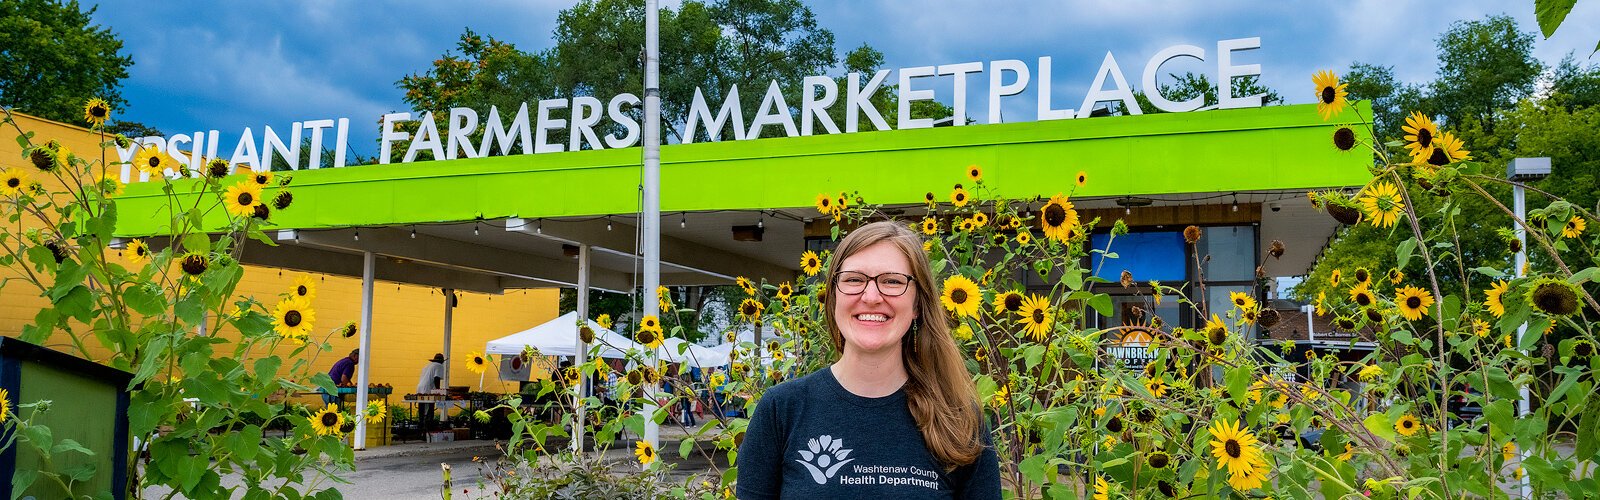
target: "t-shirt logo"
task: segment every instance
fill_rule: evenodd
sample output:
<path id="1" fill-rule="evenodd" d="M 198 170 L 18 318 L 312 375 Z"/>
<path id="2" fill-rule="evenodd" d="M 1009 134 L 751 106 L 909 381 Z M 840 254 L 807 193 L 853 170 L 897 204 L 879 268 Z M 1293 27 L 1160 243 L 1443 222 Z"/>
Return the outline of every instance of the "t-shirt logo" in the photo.
<path id="1" fill-rule="evenodd" d="M 807 450 L 798 450 L 803 460 L 794 460 L 805 466 L 817 484 L 825 484 L 847 463 L 856 459 L 845 459 L 854 449 L 842 449 L 842 440 L 834 438 L 829 435 L 823 435 L 808 440 Z"/>

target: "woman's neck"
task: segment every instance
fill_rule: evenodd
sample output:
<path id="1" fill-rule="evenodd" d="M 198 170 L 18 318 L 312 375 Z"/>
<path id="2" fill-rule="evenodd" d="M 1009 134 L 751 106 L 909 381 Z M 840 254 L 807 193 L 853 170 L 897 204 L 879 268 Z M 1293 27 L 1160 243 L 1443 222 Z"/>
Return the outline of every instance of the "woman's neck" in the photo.
<path id="1" fill-rule="evenodd" d="M 900 389 L 909 378 L 899 352 L 895 349 L 874 355 L 865 355 L 847 349 L 838 361 L 831 366 L 832 374 L 847 391 L 861 397 L 875 398 L 887 396 Z"/>

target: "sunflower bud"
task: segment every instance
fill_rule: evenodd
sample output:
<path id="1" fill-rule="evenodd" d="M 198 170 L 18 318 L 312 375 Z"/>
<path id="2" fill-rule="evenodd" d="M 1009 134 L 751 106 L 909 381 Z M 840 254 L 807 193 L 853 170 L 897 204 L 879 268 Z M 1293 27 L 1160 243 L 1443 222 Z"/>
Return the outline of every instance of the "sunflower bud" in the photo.
<path id="1" fill-rule="evenodd" d="M 1507 240 L 1508 250 L 1512 253 L 1517 253 L 1522 251 L 1522 241 L 1518 239 L 1511 239 Z"/>
<path id="2" fill-rule="evenodd" d="M 1183 231 L 1183 236 L 1187 244 L 1196 244 L 1201 237 L 1202 233 L 1201 228 L 1194 225 L 1189 225 Z"/>
<path id="3" fill-rule="evenodd" d="M 205 272 L 210 264 L 210 260 L 206 255 L 197 253 L 190 253 L 183 256 L 181 260 L 181 267 L 184 272 L 192 276 L 197 276 Z"/>
<path id="4" fill-rule="evenodd" d="M 340 330 L 340 334 L 342 338 L 350 338 L 355 336 L 358 332 L 358 325 L 354 322 L 348 322 Z"/>
<path id="5" fill-rule="evenodd" d="M 293 194 L 286 190 L 278 193 L 273 200 L 273 206 L 278 209 L 281 210 L 288 208 L 293 202 Z"/>
<path id="6" fill-rule="evenodd" d="M 592 344 L 595 339 L 595 333 L 587 324 L 579 327 L 579 336 L 583 343 L 588 344 Z"/>
<path id="7" fill-rule="evenodd" d="M 264 204 L 259 204 L 254 206 L 254 212 L 252 215 L 253 218 L 263 221 L 267 221 L 270 216 L 270 209 Z"/>
<path id="8" fill-rule="evenodd" d="M 39 147 L 32 150 L 29 154 L 29 158 L 32 164 L 39 170 L 45 172 L 50 172 L 54 170 L 57 165 L 54 153 L 43 147 Z"/>
<path id="9" fill-rule="evenodd" d="M 1279 240 L 1272 240 L 1268 253 L 1271 256 L 1275 259 L 1281 258 L 1281 257 L 1286 251 L 1284 244 Z"/>
<path id="10" fill-rule="evenodd" d="M 286 187 L 290 185 L 292 181 L 292 175 L 288 174 L 282 174 L 278 179 L 278 185 L 281 187 Z"/>
<path id="11" fill-rule="evenodd" d="M 1573 314 L 1578 310 L 1579 304 L 1577 294 L 1571 285 L 1563 281 L 1550 278 L 1544 278 L 1535 283 L 1528 295 L 1529 302 L 1540 312 L 1553 316 L 1565 316 Z"/>
<path id="12" fill-rule="evenodd" d="M 230 170 L 230 165 L 228 161 L 221 158 L 214 158 L 206 163 L 206 175 L 211 178 L 215 179 L 219 179 L 228 175 Z"/>

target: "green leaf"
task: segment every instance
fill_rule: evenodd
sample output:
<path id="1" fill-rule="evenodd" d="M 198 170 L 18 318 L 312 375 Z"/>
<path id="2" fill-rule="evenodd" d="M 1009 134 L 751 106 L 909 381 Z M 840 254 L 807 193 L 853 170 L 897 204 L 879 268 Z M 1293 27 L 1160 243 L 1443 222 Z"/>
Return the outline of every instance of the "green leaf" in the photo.
<path id="1" fill-rule="evenodd" d="M 1590 394 L 1587 408 L 1579 420 L 1574 460 L 1593 460 L 1600 449 L 1600 397 Z"/>
<path id="2" fill-rule="evenodd" d="M 256 378 L 259 380 L 270 380 L 276 378 L 277 370 L 281 367 L 282 361 L 279 357 L 274 356 L 257 359 L 254 365 Z"/>
<path id="3" fill-rule="evenodd" d="M 1089 301 L 1089 305 L 1096 310 L 1096 312 L 1103 316 L 1112 316 L 1112 301 L 1109 295 L 1101 293 L 1093 296 Z"/>
<path id="4" fill-rule="evenodd" d="M 93 319 L 92 312 L 94 305 L 91 295 L 88 289 L 82 286 L 75 286 L 64 296 L 55 302 L 55 306 L 61 314 L 74 318 L 83 323 L 90 323 Z"/>
<path id="5" fill-rule="evenodd" d="M 154 316 L 164 313 L 167 307 L 166 298 L 161 288 L 156 283 L 147 282 L 125 289 L 123 296 L 124 302 L 135 311 L 146 316 Z"/>
<path id="6" fill-rule="evenodd" d="M 1072 269 L 1063 272 L 1062 279 L 1062 283 L 1066 285 L 1069 290 L 1081 290 L 1083 287 L 1083 274 L 1081 269 Z"/>
<path id="7" fill-rule="evenodd" d="M 88 456 L 94 456 L 95 453 L 74 440 L 69 438 L 63 438 L 60 442 L 56 443 L 51 449 L 51 453 L 54 455 L 69 451 L 81 453 Z"/>
<path id="8" fill-rule="evenodd" d="M 689 454 L 693 449 L 696 441 L 692 438 L 685 437 L 680 443 L 679 450 L 680 458 L 687 458 Z"/>
<path id="9" fill-rule="evenodd" d="M 1230 395 L 1236 404 L 1242 405 L 1248 393 L 1247 389 L 1250 382 L 1253 378 L 1251 368 L 1247 366 L 1241 366 L 1228 370 L 1226 378 L 1227 388 Z"/>
<path id="10" fill-rule="evenodd" d="M 1544 37 L 1548 39 L 1563 22 L 1565 18 L 1575 5 L 1576 0 L 1534 0 L 1536 17 Z"/>
<path id="11" fill-rule="evenodd" d="M 210 252 L 211 248 L 211 241 L 208 235 L 204 233 L 191 233 L 183 238 L 182 243 L 182 248 L 187 252 L 206 254 Z"/>
<path id="12" fill-rule="evenodd" d="M 1026 368 L 1031 370 L 1041 362 L 1045 354 L 1046 348 L 1042 345 L 1031 345 L 1024 349 L 1025 364 Z"/>
<path id="13" fill-rule="evenodd" d="M 1495 399 L 1484 406 L 1484 416 L 1488 419 L 1491 436 L 1496 440 L 1502 440 L 1511 431 L 1513 420 L 1513 401 L 1505 399 Z"/>
<path id="14" fill-rule="evenodd" d="M 1396 247 L 1397 264 L 1397 268 L 1405 269 L 1414 250 L 1419 244 L 1417 239 L 1414 237 L 1404 241 Z"/>
<path id="15" fill-rule="evenodd" d="M 1528 325 L 1518 342 L 1518 349 L 1526 351 L 1532 348 L 1543 336 L 1545 330 L 1552 325 L 1552 319 L 1547 317 L 1543 317 L 1534 320 Z"/>
<path id="16" fill-rule="evenodd" d="M 1552 369 L 1563 376 L 1561 381 L 1549 394 L 1544 400 L 1548 403 L 1555 403 L 1560 402 L 1562 398 L 1578 381 L 1584 370 L 1572 367 L 1559 366 Z"/>
<path id="17" fill-rule="evenodd" d="M 1368 431 L 1381 438 L 1391 442 L 1395 441 L 1395 431 L 1392 423 L 1386 415 L 1379 413 L 1375 413 L 1364 419 L 1363 424 Z"/>
<path id="18" fill-rule="evenodd" d="M 1600 275 L 1600 267 L 1590 267 L 1578 271 L 1568 278 L 1567 282 L 1576 285 L 1580 285 L 1588 281 L 1593 281 L 1597 275 Z"/>
<path id="19" fill-rule="evenodd" d="M 1048 464 L 1049 455 L 1043 454 L 1035 454 L 1024 459 L 1018 466 L 1027 481 L 1034 483 L 1040 483 L 1045 481 L 1045 470 Z"/>

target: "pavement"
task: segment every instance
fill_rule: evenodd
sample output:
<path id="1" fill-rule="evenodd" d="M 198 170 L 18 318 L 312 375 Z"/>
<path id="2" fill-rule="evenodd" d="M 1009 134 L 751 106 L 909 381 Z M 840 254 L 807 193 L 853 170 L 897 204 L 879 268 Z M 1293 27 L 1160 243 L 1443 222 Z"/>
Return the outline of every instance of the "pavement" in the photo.
<path id="1" fill-rule="evenodd" d="M 492 490 L 486 491 L 479 483 L 485 480 L 485 473 L 493 469 L 493 461 L 502 456 L 494 441 L 465 440 L 461 441 L 429 443 L 416 442 L 371 448 L 354 452 L 355 470 L 342 473 L 338 479 L 323 478 L 315 488 L 336 487 L 347 500 L 371 500 L 440 499 L 443 486 L 441 464 L 450 464 L 452 472 L 453 499 L 493 498 Z M 668 481 L 681 482 L 683 477 L 709 469 L 710 464 L 703 456 L 692 452 L 688 459 L 680 459 L 677 451 L 679 442 L 690 433 L 674 425 L 663 425 L 661 429 L 662 449 L 661 460 L 675 467 L 668 475 Z M 623 464 L 635 461 L 632 451 L 637 435 L 618 438 L 604 454 L 605 461 Z M 165 498 L 170 491 L 162 488 L 147 488 L 144 493 L 146 498 Z M 556 449 L 566 446 L 565 439 L 550 439 L 546 445 Z M 237 475 L 224 476 L 223 485 L 240 485 Z M 720 460 L 726 456 L 710 448 L 709 452 Z M 618 466 L 619 471 L 636 470 Z"/>

